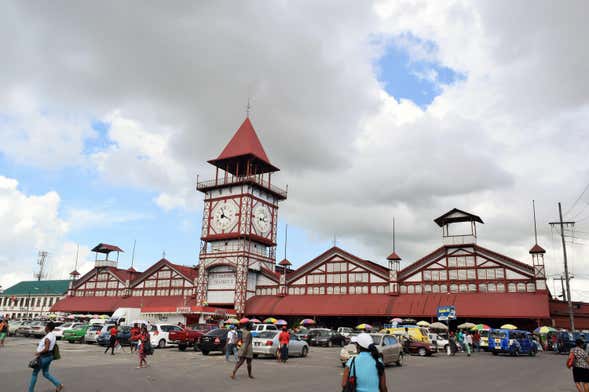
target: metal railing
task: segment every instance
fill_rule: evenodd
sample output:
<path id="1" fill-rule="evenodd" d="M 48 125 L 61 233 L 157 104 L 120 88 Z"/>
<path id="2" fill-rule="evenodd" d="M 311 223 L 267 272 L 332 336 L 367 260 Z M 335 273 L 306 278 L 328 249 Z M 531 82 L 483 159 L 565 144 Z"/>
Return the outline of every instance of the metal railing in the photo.
<path id="1" fill-rule="evenodd" d="M 96 260 L 95 262 L 95 266 L 98 267 L 114 267 L 116 268 L 118 263 L 116 262 L 118 261 L 110 260 Z"/>
<path id="2" fill-rule="evenodd" d="M 456 235 L 454 236 L 444 236 L 443 239 L 444 245 L 453 245 L 472 244 L 476 243 L 476 236 L 472 235 Z"/>
<path id="3" fill-rule="evenodd" d="M 247 183 L 251 183 L 256 184 L 262 187 L 267 189 L 273 193 L 283 198 L 287 198 L 287 191 L 283 189 L 271 184 L 267 181 L 265 181 L 258 176 L 230 176 L 226 177 L 223 177 L 216 179 L 201 181 L 197 181 L 197 190 L 202 191 L 215 187 L 219 186 L 234 185 Z"/>

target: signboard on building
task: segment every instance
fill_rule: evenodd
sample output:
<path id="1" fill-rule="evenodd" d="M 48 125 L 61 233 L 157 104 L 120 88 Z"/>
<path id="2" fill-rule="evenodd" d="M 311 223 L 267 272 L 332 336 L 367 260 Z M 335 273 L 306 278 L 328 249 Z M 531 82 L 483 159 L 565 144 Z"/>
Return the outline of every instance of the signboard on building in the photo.
<path id="1" fill-rule="evenodd" d="M 456 310 L 454 306 L 439 306 L 437 309 L 437 319 L 440 321 L 456 320 Z"/>

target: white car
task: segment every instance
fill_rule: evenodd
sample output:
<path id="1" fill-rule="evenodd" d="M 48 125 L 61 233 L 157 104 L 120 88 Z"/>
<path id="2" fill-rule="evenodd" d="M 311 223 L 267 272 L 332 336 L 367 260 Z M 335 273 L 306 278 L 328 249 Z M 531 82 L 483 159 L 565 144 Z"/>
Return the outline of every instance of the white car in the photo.
<path id="1" fill-rule="evenodd" d="M 276 357 L 279 347 L 278 337 L 279 335 L 279 331 L 263 331 L 256 337 L 252 339 L 254 357 L 263 356 L 269 356 Z M 301 340 L 295 335 L 291 333 L 288 348 L 289 357 L 294 356 L 306 357 L 309 351 L 309 346 L 306 341 Z"/>
<path id="2" fill-rule="evenodd" d="M 439 335 L 435 333 L 429 333 L 428 335 L 431 345 L 433 351 L 441 351 L 445 352 L 448 350 L 449 346 L 449 342 L 446 338 Z"/>
<path id="3" fill-rule="evenodd" d="M 97 339 L 100 334 L 101 333 L 104 326 L 98 324 L 94 324 L 89 327 L 86 332 L 84 339 L 85 343 L 97 343 Z"/>
<path id="4" fill-rule="evenodd" d="M 257 337 L 261 332 L 266 331 L 279 331 L 279 327 L 273 324 L 254 324 L 251 331 L 252 337 Z"/>
<path id="5" fill-rule="evenodd" d="M 84 323 L 68 322 L 65 323 L 55 328 L 54 329 L 54 334 L 58 340 L 62 339 L 64 331 L 79 328 L 85 325 Z"/>
<path id="6" fill-rule="evenodd" d="M 9 336 L 13 336 L 16 334 L 16 330 L 25 323 L 23 322 L 25 321 L 9 321 L 8 324 L 8 332 Z"/>
<path id="7" fill-rule="evenodd" d="M 154 347 L 163 348 L 171 344 L 169 340 L 169 332 L 174 331 L 180 331 L 182 330 L 179 326 L 167 324 L 152 324 L 149 330 L 150 338 L 151 345 Z"/>
<path id="8" fill-rule="evenodd" d="M 341 334 L 342 336 L 349 337 L 354 334 L 354 332 L 353 328 L 347 327 L 338 327 L 337 329 L 337 333 Z"/>

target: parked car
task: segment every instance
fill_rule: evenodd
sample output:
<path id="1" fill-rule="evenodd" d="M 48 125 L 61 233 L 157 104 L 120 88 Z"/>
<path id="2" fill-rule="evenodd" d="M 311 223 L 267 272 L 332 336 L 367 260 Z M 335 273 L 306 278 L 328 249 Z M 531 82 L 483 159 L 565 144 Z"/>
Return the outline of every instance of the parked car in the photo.
<path id="1" fill-rule="evenodd" d="M 335 345 L 343 347 L 350 342 L 350 339 L 338 333 L 328 329 L 311 329 L 308 334 L 308 341 L 309 345 L 314 346 L 320 346 L 331 347 Z"/>
<path id="2" fill-rule="evenodd" d="M 152 324 L 149 331 L 150 337 L 150 341 L 153 347 L 164 348 L 171 343 L 169 337 L 169 333 L 172 331 L 180 331 L 181 329 L 179 326 L 167 324 Z"/>
<path id="3" fill-rule="evenodd" d="M 194 330 L 189 328 L 185 328 L 178 331 L 174 330 L 169 333 L 169 342 L 172 344 L 177 344 L 180 351 L 185 351 L 188 346 L 192 347 L 196 352 L 198 349 L 198 343 L 201 338 L 204 334 L 204 331 Z"/>
<path id="4" fill-rule="evenodd" d="M 304 327 L 300 327 L 298 331 L 294 334 L 300 339 L 308 342 L 308 338 L 309 328 Z"/>
<path id="5" fill-rule="evenodd" d="M 42 322 L 38 321 L 25 321 L 18 329 L 17 327 L 16 335 L 18 335 L 28 337 L 31 335 L 31 328 L 38 325 Z"/>
<path id="6" fill-rule="evenodd" d="M 89 326 L 88 324 L 84 324 L 80 326 L 79 326 L 75 329 L 73 329 L 67 330 L 63 332 L 63 340 L 67 341 L 68 343 L 72 343 L 76 342 L 80 343 L 84 343 L 85 335 Z"/>
<path id="7" fill-rule="evenodd" d="M 29 336 L 36 338 L 40 338 L 44 336 L 45 334 L 45 328 L 48 323 L 48 321 L 42 321 L 35 325 L 32 325 L 30 330 L 30 334 Z"/>
<path id="8" fill-rule="evenodd" d="M 214 329 L 203 335 L 197 345 L 199 350 L 201 351 L 203 355 L 207 355 L 213 351 L 218 351 L 224 353 L 227 339 L 228 329 L 222 329 L 218 328 Z M 241 339 L 241 332 L 242 331 L 238 330 L 238 335 Z"/>
<path id="9" fill-rule="evenodd" d="M 13 336 L 16 335 L 16 330 L 24 324 L 24 321 L 17 320 L 15 321 L 9 321 L 8 330 L 8 332 L 9 336 Z"/>
<path id="10" fill-rule="evenodd" d="M 396 336 L 402 336 L 405 338 L 409 337 L 413 340 L 420 342 L 427 343 L 431 343 L 428 337 L 429 331 L 427 328 L 416 326 L 418 325 L 402 325 L 396 327 L 386 328 L 380 331 L 380 333 L 392 334 Z"/>
<path id="11" fill-rule="evenodd" d="M 64 331 L 73 329 L 78 328 L 84 325 L 84 323 L 68 322 L 65 323 L 59 326 L 54 329 L 54 334 L 58 340 L 62 339 Z"/>
<path id="12" fill-rule="evenodd" d="M 84 338 L 85 342 L 86 343 L 90 344 L 91 343 L 96 343 L 101 331 L 103 327 L 102 325 L 90 325 L 90 326 L 87 330 Z"/>
<path id="13" fill-rule="evenodd" d="M 449 346 L 449 342 L 447 338 L 435 333 L 434 333 L 429 332 L 428 337 L 431 343 L 432 349 L 433 350 L 437 352 L 441 351 L 446 352 L 448 351 Z"/>
<path id="14" fill-rule="evenodd" d="M 279 331 L 263 331 L 256 337 L 252 339 L 254 357 L 263 356 L 269 356 L 276 357 L 280 346 L 278 341 Z M 309 347 L 308 343 L 300 339 L 295 335 L 291 333 L 288 349 L 289 356 L 295 356 L 306 357 L 309 351 Z"/>
<path id="15" fill-rule="evenodd" d="M 574 334 L 570 332 L 566 331 L 558 331 L 557 334 L 557 340 L 556 344 L 553 348 L 556 353 L 563 354 L 568 354 L 572 348 L 576 347 L 575 341 L 577 337 L 582 337 L 578 333 Z"/>
<path id="16" fill-rule="evenodd" d="M 338 327 L 336 331 L 338 333 L 342 335 L 342 336 L 349 337 L 355 333 L 354 329 L 350 327 Z"/>
<path id="17" fill-rule="evenodd" d="M 266 331 L 278 331 L 279 329 L 280 328 L 273 324 L 254 324 L 251 331 L 252 337 L 257 337 L 261 332 Z"/>
<path id="18" fill-rule="evenodd" d="M 535 356 L 537 352 L 537 347 L 533 340 L 530 332 L 518 330 L 495 329 L 491 331 L 489 342 L 489 349 L 493 355 L 497 355 L 501 353 L 506 353 L 515 356 L 524 355 Z"/>
<path id="19" fill-rule="evenodd" d="M 371 334 L 375 345 L 379 352 L 382 360 L 385 365 L 395 364 L 398 366 L 402 366 L 404 358 L 403 348 L 399 341 L 395 336 L 387 334 L 379 334 Z M 340 350 L 340 360 L 343 366 L 345 367 L 346 362 L 357 355 L 357 348 L 356 344 L 348 344 Z"/>
<path id="20" fill-rule="evenodd" d="M 110 330 L 113 326 L 113 324 L 104 324 L 96 337 L 96 341 L 99 345 L 103 346 L 107 346 L 109 344 L 110 338 Z"/>

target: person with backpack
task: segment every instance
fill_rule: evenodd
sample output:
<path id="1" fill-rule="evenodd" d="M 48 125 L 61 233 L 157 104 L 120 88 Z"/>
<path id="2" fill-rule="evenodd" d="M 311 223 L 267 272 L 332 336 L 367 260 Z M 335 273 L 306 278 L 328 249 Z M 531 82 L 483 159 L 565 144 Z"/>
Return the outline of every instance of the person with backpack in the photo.
<path id="1" fill-rule="evenodd" d="M 64 387 L 62 383 L 49 373 L 49 368 L 51 363 L 54 359 L 54 352 L 56 352 L 56 337 L 53 331 L 55 327 L 54 322 L 48 322 L 45 328 L 46 335 L 39 341 L 35 355 L 38 360 L 38 366 L 34 367 L 32 374 L 28 391 L 30 392 L 34 392 L 39 372 L 42 371 L 43 376 L 52 383 L 56 388 L 56 392 L 61 391 Z"/>
<path id="2" fill-rule="evenodd" d="M 358 355 L 353 358 L 349 359 L 346 365 L 342 379 L 342 385 L 343 391 L 372 392 L 388 392 L 384 364 L 379 357 L 379 353 L 370 334 L 366 333 L 361 333 L 357 336 L 352 338 L 352 342 L 356 344 Z"/>

